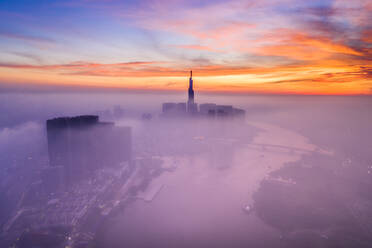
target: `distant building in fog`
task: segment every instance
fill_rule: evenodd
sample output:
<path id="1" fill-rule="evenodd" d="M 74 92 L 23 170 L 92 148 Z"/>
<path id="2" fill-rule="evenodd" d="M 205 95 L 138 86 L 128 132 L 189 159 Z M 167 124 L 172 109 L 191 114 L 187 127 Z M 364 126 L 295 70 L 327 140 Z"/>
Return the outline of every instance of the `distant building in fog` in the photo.
<path id="1" fill-rule="evenodd" d="M 185 115 L 186 113 L 186 103 L 180 102 L 182 103 L 173 103 L 169 102 L 167 103 L 163 103 L 162 107 L 162 111 L 164 115 L 170 116 L 181 115 Z"/>
<path id="2" fill-rule="evenodd" d="M 153 118 L 152 115 L 153 114 L 147 113 L 143 113 L 141 118 L 143 119 L 141 120 L 151 120 Z"/>
<path id="3" fill-rule="evenodd" d="M 200 115 L 211 117 L 218 117 L 225 118 L 223 117 L 243 118 L 244 120 L 245 115 L 245 111 L 241 109 L 235 108 L 231 105 L 219 105 L 212 103 L 206 103 L 200 105 L 200 112 L 199 110 Z"/>
<path id="4" fill-rule="evenodd" d="M 61 167 L 63 172 L 63 183 L 70 183 L 78 180 L 92 173 L 95 169 L 107 166 L 113 166 L 125 161 L 130 162 L 132 150 L 131 131 L 130 127 L 118 127 L 110 122 L 100 122 L 98 116 L 88 115 L 89 116 L 64 117 L 46 120 L 49 158 L 50 166 L 56 169 L 50 170 L 45 174 L 55 178 L 57 181 L 60 180 L 58 173 Z"/>
<path id="5" fill-rule="evenodd" d="M 168 103 L 163 103 L 162 108 L 163 113 L 168 113 L 172 112 L 176 110 L 176 103 L 166 102 Z"/>
<path id="6" fill-rule="evenodd" d="M 210 110 L 215 110 L 217 105 L 213 103 L 203 103 L 205 104 L 200 104 L 199 109 L 200 107 L 200 114 L 206 115 L 208 114 Z"/>
<path id="7" fill-rule="evenodd" d="M 188 103 L 188 107 L 187 112 L 190 114 L 197 114 L 198 112 L 198 107 L 197 103 Z"/>
<path id="8" fill-rule="evenodd" d="M 214 103 L 208 103 L 200 104 L 199 109 L 197 103 L 195 103 L 195 98 L 193 86 L 192 71 L 190 71 L 189 85 L 188 92 L 188 99 L 187 103 L 173 103 L 171 102 L 163 103 L 162 108 L 162 116 L 165 117 L 183 116 L 185 117 L 190 115 L 194 116 L 216 118 L 222 118 L 245 119 L 245 110 L 235 108 L 231 105 L 218 105 Z"/>

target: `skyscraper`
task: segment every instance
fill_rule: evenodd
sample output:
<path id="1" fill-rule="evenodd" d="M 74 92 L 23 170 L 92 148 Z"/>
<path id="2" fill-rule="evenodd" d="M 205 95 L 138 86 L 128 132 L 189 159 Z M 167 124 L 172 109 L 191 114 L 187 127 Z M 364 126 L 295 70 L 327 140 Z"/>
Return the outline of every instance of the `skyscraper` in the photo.
<path id="1" fill-rule="evenodd" d="M 198 112 L 197 105 L 198 104 L 194 103 L 194 93 L 193 86 L 192 71 L 190 71 L 189 85 L 188 94 L 187 111 L 190 113 L 194 114 Z"/>
<path id="2" fill-rule="evenodd" d="M 188 94 L 188 102 L 189 104 L 193 104 L 194 102 L 194 93 L 193 86 L 192 71 L 190 71 L 189 85 Z"/>
<path id="3" fill-rule="evenodd" d="M 75 182 L 91 174 L 95 169 L 102 168 L 106 166 L 114 166 L 126 161 L 130 163 L 131 161 L 132 148 L 131 127 L 119 127 L 110 122 L 100 122 L 98 116 L 78 116 L 76 117 L 63 117 L 47 120 L 47 132 L 49 159 L 51 167 L 62 167 L 64 176 L 63 181 L 67 184 Z"/>

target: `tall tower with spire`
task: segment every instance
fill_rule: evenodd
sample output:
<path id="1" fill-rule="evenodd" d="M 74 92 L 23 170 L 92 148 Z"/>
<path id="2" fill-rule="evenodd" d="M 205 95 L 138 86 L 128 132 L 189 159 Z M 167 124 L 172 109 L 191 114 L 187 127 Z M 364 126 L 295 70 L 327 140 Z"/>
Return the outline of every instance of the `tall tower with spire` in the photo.
<path id="1" fill-rule="evenodd" d="M 192 73 L 192 69 L 190 72 L 189 84 L 188 95 L 188 104 L 193 104 L 194 102 L 194 95 L 193 84 Z"/>

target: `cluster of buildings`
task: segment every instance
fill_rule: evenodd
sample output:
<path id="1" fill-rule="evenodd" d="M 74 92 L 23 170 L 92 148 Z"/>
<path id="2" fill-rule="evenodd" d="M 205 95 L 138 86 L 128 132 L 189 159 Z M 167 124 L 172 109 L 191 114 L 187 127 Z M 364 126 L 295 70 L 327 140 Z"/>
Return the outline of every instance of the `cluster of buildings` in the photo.
<path id="1" fill-rule="evenodd" d="M 188 93 L 188 102 L 178 102 L 180 103 L 169 102 L 163 103 L 162 108 L 162 117 L 175 117 L 196 116 L 201 117 L 220 118 L 243 119 L 245 118 L 245 111 L 241 109 L 236 108 L 231 105 L 220 105 L 213 103 L 206 103 L 198 105 L 194 100 L 195 95 L 194 94 L 193 86 L 192 71 L 190 73 Z"/>
<path id="2" fill-rule="evenodd" d="M 156 152 L 167 154 L 179 151 L 185 152 L 184 143 L 177 142 L 178 131 L 174 129 L 175 135 L 169 135 L 169 130 L 161 130 L 168 136 L 167 146 L 163 143 L 159 144 L 159 139 L 150 132 L 151 137 L 144 138 L 136 142 L 145 157 L 133 158 L 132 131 L 130 127 L 117 126 L 112 122 L 106 122 L 100 121 L 98 115 L 85 115 L 72 117 L 61 117 L 47 120 L 46 124 L 49 166 L 41 167 L 36 181 L 32 183 L 22 195 L 13 214 L 4 226 L 0 237 L 6 237 L 6 241 L 11 243 L 16 239 L 19 247 L 28 247 L 29 241 L 35 242 L 35 247 L 43 243 L 39 235 L 44 235 L 46 239 L 64 244 L 68 247 L 77 247 L 84 243 L 81 247 L 89 247 L 88 240 L 92 241 L 95 234 L 107 216 L 113 215 L 131 201 L 132 197 L 145 190 L 153 176 L 163 172 L 162 161 L 158 161 L 151 156 Z M 180 103 L 163 103 L 162 117 L 199 117 L 244 119 L 245 111 L 229 105 L 220 105 L 208 103 L 198 105 L 194 100 L 192 71 L 189 80 L 188 101 Z M 219 167 L 223 167 L 231 161 L 232 154 L 227 146 L 216 144 L 210 157 Z M 112 113 L 103 114 L 105 119 L 121 118 L 124 114 L 124 110 L 116 106 Z M 204 142 L 188 139 L 191 154 L 202 146 Z M 152 199 L 158 190 L 143 195 L 143 199 Z M 146 120 L 153 119 L 151 114 L 144 114 L 141 119 Z M 51 227 L 63 228 L 62 234 L 57 229 Z M 173 136 L 175 142 L 168 142 Z M 223 158 L 219 158 L 219 154 L 224 154 Z M 191 127 L 190 133 L 196 131 Z M 221 153 L 220 147 L 225 151 Z M 29 232 L 24 230 L 34 230 Z M 23 240 L 26 245 L 22 245 Z"/>

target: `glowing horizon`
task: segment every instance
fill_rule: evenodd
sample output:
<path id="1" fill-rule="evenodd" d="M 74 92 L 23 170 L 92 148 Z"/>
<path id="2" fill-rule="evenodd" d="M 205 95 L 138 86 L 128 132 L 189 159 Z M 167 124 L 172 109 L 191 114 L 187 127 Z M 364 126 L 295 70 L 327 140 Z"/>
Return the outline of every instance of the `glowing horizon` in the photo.
<path id="1" fill-rule="evenodd" d="M 365 0 L 348 1 L 344 0 L 308 1 L 283 0 L 221 1 L 172 1 L 156 0 L 134 1 L 98 0 L 58 1 L 24 1 L 5 1 L 0 4 L 0 14 L 4 21 L 0 26 L 0 84 L 17 85 L 27 84 L 39 86 L 59 85 L 147 90 L 183 90 L 187 88 L 189 69 L 194 71 L 195 91 L 284 94 L 345 95 L 372 94 L 372 2 Z"/>

